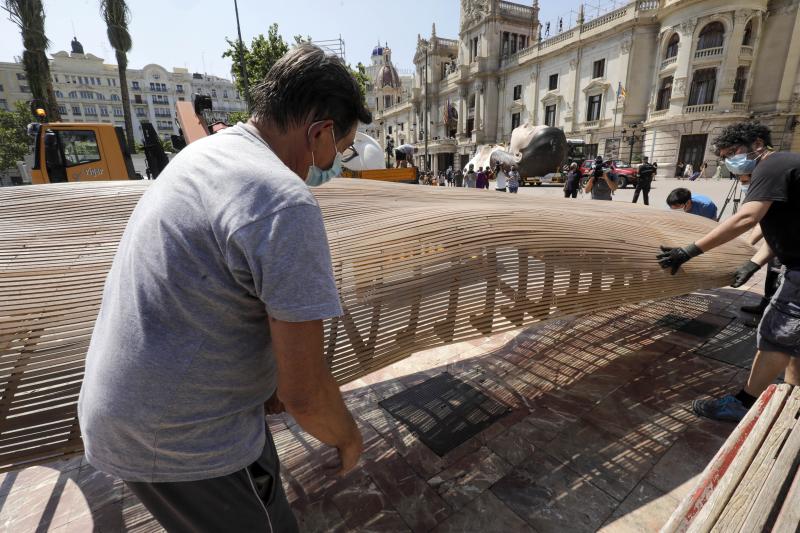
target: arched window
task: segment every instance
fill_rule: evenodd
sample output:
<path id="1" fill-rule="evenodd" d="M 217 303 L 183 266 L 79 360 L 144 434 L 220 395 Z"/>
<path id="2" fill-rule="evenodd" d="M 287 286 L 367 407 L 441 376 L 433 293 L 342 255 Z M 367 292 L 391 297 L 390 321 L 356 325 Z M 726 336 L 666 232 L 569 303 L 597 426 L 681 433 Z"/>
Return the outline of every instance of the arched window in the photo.
<path id="1" fill-rule="evenodd" d="M 743 46 L 752 46 L 753 38 L 753 25 L 752 19 L 747 22 L 745 27 L 744 32 L 742 43 Z"/>
<path id="2" fill-rule="evenodd" d="M 670 38 L 665 51 L 664 59 L 668 59 L 676 56 L 678 52 L 678 48 L 680 39 L 679 35 L 675 32 Z"/>
<path id="3" fill-rule="evenodd" d="M 708 24 L 700 31 L 697 49 L 700 50 L 719 47 L 723 46 L 725 30 L 723 24 L 720 22 L 716 21 Z"/>
<path id="4" fill-rule="evenodd" d="M 78 98 L 77 97 L 77 92 L 75 91 L 70 91 L 69 94 L 69 98 L 74 99 Z"/>
<path id="5" fill-rule="evenodd" d="M 63 98 L 63 94 L 60 90 L 56 90 L 55 92 L 55 96 L 58 98 Z"/>

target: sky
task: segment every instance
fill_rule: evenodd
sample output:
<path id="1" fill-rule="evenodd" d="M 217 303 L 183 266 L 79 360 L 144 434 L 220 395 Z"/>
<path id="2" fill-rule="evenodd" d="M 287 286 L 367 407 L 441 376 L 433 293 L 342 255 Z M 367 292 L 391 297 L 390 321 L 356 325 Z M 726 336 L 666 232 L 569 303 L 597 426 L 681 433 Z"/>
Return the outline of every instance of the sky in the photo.
<path id="1" fill-rule="evenodd" d="M 247 42 L 258 33 L 266 34 L 270 23 L 278 22 L 280 32 L 289 43 L 296 34 L 322 40 L 342 38 L 345 42 L 345 57 L 350 64 L 369 63 L 371 51 L 377 42 L 387 42 L 392 49 L 394 63 L 400 70 L 412 68 L 417 34 L 427 37 L 434 22 L 440 37 L 458 38 L 460 0 L 406 0 L 401 3 L 382 0 L 238 0 L 243 39 Z M 132 15 L 130 29 L 134 45 L 128 57 L 130 68 L 141 68 L 148 63 L 157 63 L 167 68 L 184 67 L 190 70 L 230 78 L 230 60 L 220 57 L 227 48 L 225 37 L 236 38 L 236 24 L 232 0 L 128 0 Z M 99 14 L 97 0 L 44 0 L 46 15 L 46 32 L 51 42 L 49 53 L 70 49 L 70 41 L 75 34 L 87 52 L 102 57 L 109 63 L 115 63 L 114 54 L 107 40 L 105 27 Z M 22 53 L 21 37 L 16 26 L 8 20 L 7 12 L 0 11 L 0 61 L 11 61 Z M 581 0 L 540 0 L 540 21 L 551 20 L 554 33 L 559 16 L 564 18 L 566 28 L 570 19 L 574 21 Z M 595 0 L 605 11 L 613 7 L 614 0 Z M 616 0 L 617 5 L 623 5 L 623 0 Z M 528 5 L 532 2 L 517 0 Z"/>

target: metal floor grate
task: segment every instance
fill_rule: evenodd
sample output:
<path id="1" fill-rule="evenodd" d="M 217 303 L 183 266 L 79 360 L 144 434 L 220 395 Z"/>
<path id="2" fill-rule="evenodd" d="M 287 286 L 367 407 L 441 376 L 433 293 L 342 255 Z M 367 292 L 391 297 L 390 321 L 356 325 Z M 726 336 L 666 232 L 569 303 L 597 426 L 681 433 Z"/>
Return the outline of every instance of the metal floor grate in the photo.
<path id="1" fill-rule="evenodd" d="M 445 372 L 397 394 L 379 402 L 380 406 L 405 425 L 427 446 L 438 455 L 442 456 L 492 424 L 509 412 L 508 407 L 487 396 L 471 385 Z"/>

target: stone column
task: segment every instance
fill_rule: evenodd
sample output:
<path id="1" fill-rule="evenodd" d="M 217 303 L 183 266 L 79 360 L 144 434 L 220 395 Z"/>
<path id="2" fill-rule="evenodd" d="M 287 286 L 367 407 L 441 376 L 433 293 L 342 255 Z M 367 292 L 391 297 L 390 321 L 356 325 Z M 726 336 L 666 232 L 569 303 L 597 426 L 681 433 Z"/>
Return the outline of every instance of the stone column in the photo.
<path id="1" fill-rule="evenodd" d="M 468 92 L 466 86 L 461 86 L 459 89 L 459 94 L 460 98 L 459 103 L 459 108 L 458 127 L 457 135 L 460 141 L 464 134 L 465 134 L 468 117 L 468 100 L 467 96 Z"/>
<path id="2" fill-rule="evenodd" d="M 722 64 L 718 67 L 717 78 L 717 83 L 719 88 L 715 111 L 720 112 L 732 109 L 732 102 L 737 69 L 739 65 L 739 60 L 741 45 L 744 35 L 744 30 L 747 21 L 751 14 L 750 10 L 739 10 L 733 18 L 734 22 L 732 31 L 726 37 L 725 49 Z"/>
<path id="3" fill-rule="evenodd" d="M 679 34 L 680 40 L 676 62 L 676 67 L 673 73 L 673 85 L 669 111 L 669 115 L 680 115 L 684 106 L 688 99 L 689 85 L 691 77 L 690 67 L 691 65 L 691 55 L 693 48 L 693 34 L 696 23 L 692 20 L 681 23 L 677 29 Z M 659 61 L 661 61 L 662 56 L 659 50 Z M 655 89 L 657 92 L 660 88 L 660 83 Z M 655 68 L 660 68 L 660 64 Z"/>

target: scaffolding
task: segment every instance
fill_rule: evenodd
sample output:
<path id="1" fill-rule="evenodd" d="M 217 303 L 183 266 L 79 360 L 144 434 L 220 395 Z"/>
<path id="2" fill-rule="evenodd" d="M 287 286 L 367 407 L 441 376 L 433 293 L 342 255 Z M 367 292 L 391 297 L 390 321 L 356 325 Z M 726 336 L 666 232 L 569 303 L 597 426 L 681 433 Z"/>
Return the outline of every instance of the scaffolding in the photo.
<path id="1" fill-rule="evenodd" d="M 336 55 L 346 62 L 346 49 L 345 42 L 339 34 L 339 37 L 335 39 L 321 40 L 312 40 L 311 42 L 328 52 Z"/>

